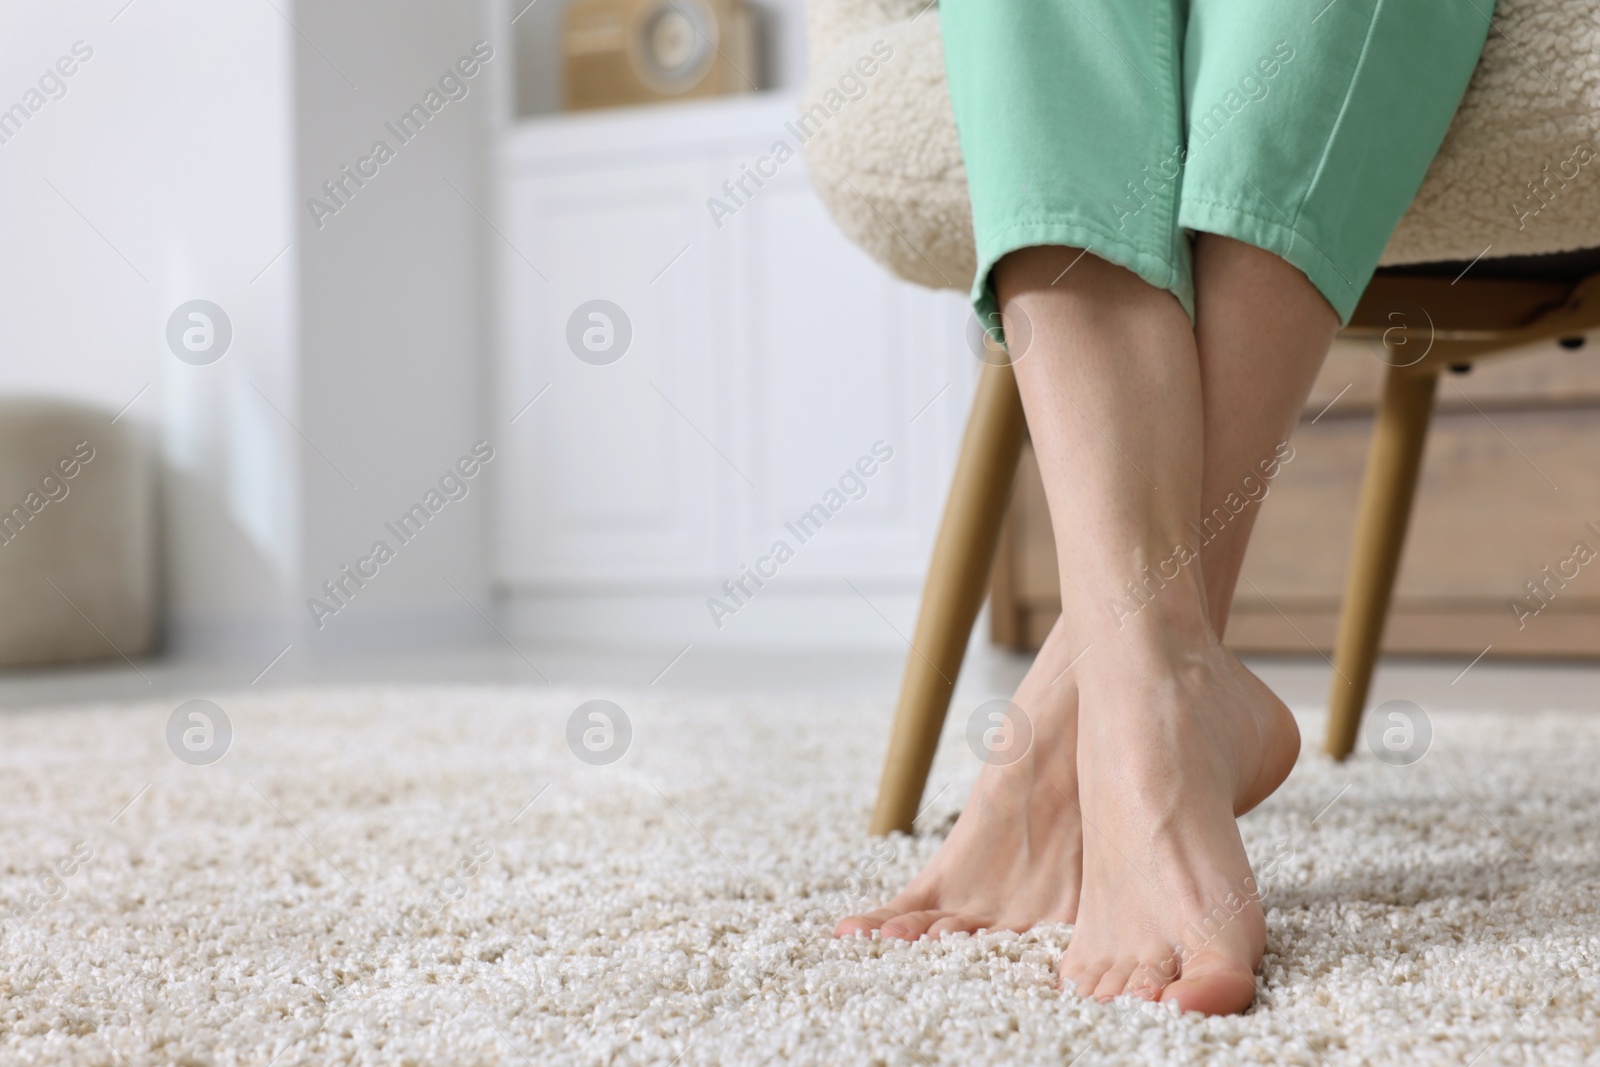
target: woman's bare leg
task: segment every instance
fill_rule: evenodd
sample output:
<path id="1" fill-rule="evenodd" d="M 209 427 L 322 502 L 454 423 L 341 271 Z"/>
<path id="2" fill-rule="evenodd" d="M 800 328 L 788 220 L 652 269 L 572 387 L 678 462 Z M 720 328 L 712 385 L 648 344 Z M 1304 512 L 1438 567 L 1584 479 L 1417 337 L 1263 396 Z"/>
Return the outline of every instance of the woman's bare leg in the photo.
<path id="1" fill-rule="evenodd" d="M 1299 272 L 1273 255 L 1225 238 L 1201 234 L 1196 243 L 1199 322 L 1194 330 L 1171 316 L 1177 304 L 1109 264 L 1088 260 L 1094 278 L 1074 280 L 1077 305 L 1098 305 L 1107 292 L 1129 290 L 1136 299 L 1111 318 L 1146 317 L 1174 348 L 1167 356 L 1180 368 L 1178 395 L 1191 394 L 1184 411 L 1201 423 L 1198 454 L 1191 446 L 1194 426 L 1184 421 L 1177 435 L 1185 454 L 1200 461 L 1199 500 L 1223 502 L 1231 491 L 1259 495 L 1262 474 L 1295 419 L 1336 325 L 1332 311 Z M 928 868 L 886 908 L 841 922 L 839 934 L 882 932 L 904 938 L 985 927 L 1023 929 L 1040 921 L 1072 921 L 1077 913 L 1082 842 L 1076 767 L 1078 672 L 1062 673 L 1093 642 L 1077 637 L 1085 628 L 1063 614 L 1015 697 L 1035 721 L 1036 743 L 1025 760 L 1006 768 L 986 767 L 955 829 Z M 1255 503 L 1214 525 L 1203 553 L 1206 567 L 1192 566 L 1213 634 L 1222 632 L 1254 516 Z M 1226 978 L 1221 982 L 1200 980 L 1205 960 L 1190 959 L 1189 982 L 1174 988 L 1173 996 L 1194 1006 L 1226 1011 L 1242 993 L 1243 983 Z M 1055 282 L 1070 250 L 1037 249 L 1011 257 L 1012 272 L 1024 258 Z M 1275 769 L 1234 798 L 1237 812 L 1256 804 L 1282 779 Z M 1041 351 L 1059 352 L 1069 332 L 1051 327 L 1047 314 Z M 1125 598 L 1119 611 L 1108 600 L 1106 617 L 1126 624 L 1130 607 L 1143 601 Z M 1114 440 L 1094 429 L 1127 464 L 1122 476 L 1132 477 L 1136 465 Z M 1067 398 L 1052 382 L 1059 399 L 1034 399 L 1029 414 Z M 1167 583 L 1139 575 L 1146 597 Z M 1052 498 L 1058 532 L 1073 525 Z M 1272 758 L 1281 766 L 1291 746 L 1280 739 Z M 1164 957 L 1154 971 L 1176 971 Z M 1239 684 L 1261 695 L 1253 678 Z M 1049 379 L 1022 371 L 1035 385 Z M 1196 372 L 1200 397 L 1191 396 Z M 1140 976 L 1121 973 L 1124 984 Z M 1064 566 L 1063 581 L 1076 580 Z"/>
<path id="2" fill-rule="evenodd" d="M 1195 237 L 1196 333 L 1200 363 L 1204 427 L 1202 509 L 1208 514 L 1226 506 L 1230 492 L 1248 501 L 1264 484 L 1262 473 L 1289 451 L 1283 449 L 1339 326 L 1336 314 L 1304 274 L 1277 256 L 1242 242 L 1210 233 Z M 1206 588 L 1213 630 L 1223 635 L 1251 530 L 1259 512 L 1259 501 L 1250 503 L 1226 523 L 1213 519 L 1211 530 L 1221 529 L 1202 550 Z"/>
<path id="3" fill-rule="evenodd" d="M 1106 998 L 1125 992 L 1176 1001 L 1187 1010 L 1238 1011 L 1254 999 L 1253 971 L 1264 949 L 1265 923 L 1234 816 L 1280 785 L 1298 751 L 1298 735 L 1288 710 L 1220 644 L 1210 621 L 1202 563 L 1184 548 L 1195 544 L 1205 471 L 1202 375 L 1195 331 L 1173 296 L 1092 255 L 1062 275 L 1075 250 L 1038 247 L 1012 254 L 1000 262 L 994 277 L 1005 314 L 1029 318 L 1033 344 L 1015 368 L 1054 524 L 1062 576 L 1063 628 L 1070 646 L 1093 646 L 1078 667 L 1078 785 L 1083 837 L 1083 875 L 1076 930 L 1062 962 L 1062 979 L 1083 994 Z"/>

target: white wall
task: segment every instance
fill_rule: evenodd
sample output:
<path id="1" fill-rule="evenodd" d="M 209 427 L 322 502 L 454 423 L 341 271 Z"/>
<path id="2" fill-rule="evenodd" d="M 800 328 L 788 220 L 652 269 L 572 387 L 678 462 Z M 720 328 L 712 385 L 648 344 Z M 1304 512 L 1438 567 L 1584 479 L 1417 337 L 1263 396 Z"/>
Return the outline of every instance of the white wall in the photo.
<path id="1" fill-rule="evenodd" d="M 493 90 L 513 59 L 500 47 L 472 78 L 457 77 L 467 95 L 447 103 L 404 145 L 387 127 L 439 85 L 440 78 L 490 34 L 485 9 L 477 3 L 436 4 L 415 0 L 348 0 L 296 5 L 297 24 L 310 45 L 295 50 L 297 156 L 294 181 L 295 229 L 301 276 L 301 409 L 306 433 L 324 454 L 302 451 L 304 566 L 295 609 L 309 622 L 305 600 L 382 538 L 398 555 L 339 614 L 305 635 L 315 649 L 391 647 L 494 635 L 474 610 L 489 611 L 485 557 L 487 478 L 472 479 L 465 500 L 447 505 L 410 545 L 402 546 L 383 527 L 421 497 L 481 436 L 496 444 L 480 418 L 491 290 L 483 262 L 486 240 L 498 240 L 482 216 L 494 215 L 485 172 Z M 314 220 L 306 203 L 312 196 L 330 202 L 321 185 L 370 154 L 379 139 L 396 154 L 351 195 L 335 216 Z"/>
<path id="2" fill-rule="evenodd" d="M 0 392 L 74 396 L 141 424 L 159 444 L 165 472 L 165 560 L 170 652 L 266 662 L 292 640 L 297 656 L 493 635 L 449 581 L 481 608 L 488 605 L 483 549 L 487 495 L 481 479 L 464 502 L 451 504 L 320 632 L 304 604 L 321 582 L 368 551 L 387 520 L 417 500 L 478 437 L 489 286 L 483 268 L 486 130 L 491 79 L 481 76 L 319 231 L 304 206 L 323 180 L 357 159 L 487 31 L 482 5 L 372 2 L 216 4 L 193 0 L 113 0 L 67 5 L 31 0 L 0 13 L 0 109 L 12 105 L 78 40 L 91 50 L 58 99 L 46 101 L 0 149 L 0 293 Z M 233 344 L 217 363 L 193 367 L 168 351 L 164 327 L 177 304 L 199 297 L 218 303 L 232 322 Z"/>
<path id="3" fill-rule="evenodd" d="M 103 406 L 109 418 L 132 401 L 125 416 L 158 437 L 167 466 L 165 524 L 170 546 L 168 589 L 175 646 L 267 643 L 281 626 L 283 598 L 298 564 L 295 450 L 280 416 L 261 400 L 263 393 L 294 416 L 294 259 L 279 252 L 290 242 L 290 117 L 286 78 L 292 31 L 269 5 L 217 5 L 194 0 L 107 0 L 69 5 L 38 2 L 7 5 L 0 37 L 0 108 L 15 104 L 76 41 L 93 54 L 65 81 L 65 94 L 42 105 L 0 149 L 0 285 L 6 308 L 0 319 L 0 391 L 74 396 Z M 198 297 L 220 304 L 232 321 L 234 340 L 223 360 L 202 368 L 181 362 L 165 347 L 165 322 L 177 304 Z"/>

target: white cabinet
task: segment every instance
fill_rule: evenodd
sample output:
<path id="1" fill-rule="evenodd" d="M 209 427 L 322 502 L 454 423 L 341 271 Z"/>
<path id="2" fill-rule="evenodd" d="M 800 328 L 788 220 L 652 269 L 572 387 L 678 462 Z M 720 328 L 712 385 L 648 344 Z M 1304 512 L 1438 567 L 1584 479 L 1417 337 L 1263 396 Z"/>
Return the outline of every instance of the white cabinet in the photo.
<path id="1" fill-rule="evenodd" d="M 910 622 L 978 365 L 965 344 L 966 301 L 899 283 L 846 242 L 808 186 L 801 158 L 790 160 L 736 203 L 722 190 L 788 135 L 793 100 L 753 97 L 691 105 L 539 120 L 513 129 L 500 158 L 499 361 L 494 418 L 502 453 L 494 567 L 515 630 L 530 637 L 688 644 L 704 641 L 899 642 Z M 568 342 L 573 312 L 599 299 L 621 308 L 622 316 L 579 321 L 595 344 L 631 331 L 627 352 L 614 361 Z M 730 596 L 722 585 L 758 563 L 770 576 Z M 735 611 L 715 624 L 706 601 L 714 596 Z M 716 222 L 707 201 L 714 197 L 737 209 Z M 793 558 L 770 559 L 780 541 Z"/>

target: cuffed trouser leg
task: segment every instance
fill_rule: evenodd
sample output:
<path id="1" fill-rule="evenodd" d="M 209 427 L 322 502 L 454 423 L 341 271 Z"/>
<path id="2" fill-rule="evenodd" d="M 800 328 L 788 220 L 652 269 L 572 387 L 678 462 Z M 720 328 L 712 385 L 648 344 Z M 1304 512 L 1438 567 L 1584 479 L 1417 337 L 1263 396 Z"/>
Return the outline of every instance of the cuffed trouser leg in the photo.
<path id="1" fill-rule="evenodd" d="M 1009 251 L 1040 244 L 1084 248 L 1173 293 L 1191 315 L 1194 311 L 1189 236 L 1202 231 L 1228 236 L 1275 253 L 1305 273 L 1345 322 L 1354 309 L 1391 233 L 1422 182 L 1479 57 L 1489 25 L 1490 4 L 1443 0 L 1033 0 L 941 0 L 948 82 L 971 192 L 978 261 L 972 299 L 983 323 L 996 322 L 991 269 Z"/>
<path id="2" fill-rule="evenodd" d="M 940 7 L 948 78 L 973 207 L 978 267 L 972 295 L 982 323 L 993 324 L 996 307 L 989 276 L 996 262 L 1008 252 L 1027 246 L 1062 245 L 1084 248 L 1133 271 L 1154 286 L 1171 290 L 1192 312 L 1192 286 L 1187 245 L 1177 227 L 1178 181 L 1150 171 L 1178 153 L 1184 140 L 1180 60 L 1183 8 L 1171 0 L 943 0 Z"/>

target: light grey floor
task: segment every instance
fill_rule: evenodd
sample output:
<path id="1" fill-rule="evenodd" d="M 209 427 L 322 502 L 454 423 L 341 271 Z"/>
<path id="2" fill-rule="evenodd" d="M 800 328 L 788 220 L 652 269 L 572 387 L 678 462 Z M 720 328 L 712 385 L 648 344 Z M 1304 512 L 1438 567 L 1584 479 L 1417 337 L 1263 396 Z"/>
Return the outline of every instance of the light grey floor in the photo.
<path id="1" fill-rule="evenodd" d="M 524 646 L 519 653 L 502 644 L 363 659 L 307 662 L 292 655 L 263 672 L 264 664 L 144 661 L 133 667 L 119 659 L 65 669 L 0 671 L 0 710 L 68 703 L 193 697 L 252 688 L 275 689 L 307 684 L 490 683 L 635 688 L 652 687 L 679 692 L 801 692 L 893 701 L 899 683 L 904 654 L 890 650 L 800 652 L 690 648 L 607 650 Z M 1600 663 L 1467 661 L 1463 660 L 1386 660 L 1374 684 L 1373 703 L 1401 697 L 1431 708 L 1530 710 L 1553 708 L 1600 710 Z M 1292 707 L 1323 707 L 1332 671 L 1327 661 L 1314 657 L 1256 657 L 1248 662 Z M 1010 694 L 1029 661 L 975 642 L 954 701 L 959 706 Z"/>

